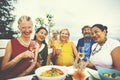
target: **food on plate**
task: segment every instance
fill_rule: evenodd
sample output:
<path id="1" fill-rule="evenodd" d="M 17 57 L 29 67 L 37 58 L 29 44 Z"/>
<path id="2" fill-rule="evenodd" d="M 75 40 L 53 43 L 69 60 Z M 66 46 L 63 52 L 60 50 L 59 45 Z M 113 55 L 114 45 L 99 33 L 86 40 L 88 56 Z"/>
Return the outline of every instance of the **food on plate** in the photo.
<path id="1" fill-rule="evenodd" d="M 104 76 L 111 78 L 120 79 L 120 75 L 118 75 L 114 73 L 103 73 Z"/>
<path id="2" fill-rule="evenodd" d="M 85 74 L 80 70 L 78 70 L 74 72 L 73 75 L 74 79 L 77 80 L 85 80 Z"/>
<path id="3" fill-rule="evenodd" d="M 50 69 L 45 71 L 40 74 L 40 76 L 49 77 L 55 77 L 60 76 L 64 74 L 63 71 L 57 68 L 52 68 Z"/>

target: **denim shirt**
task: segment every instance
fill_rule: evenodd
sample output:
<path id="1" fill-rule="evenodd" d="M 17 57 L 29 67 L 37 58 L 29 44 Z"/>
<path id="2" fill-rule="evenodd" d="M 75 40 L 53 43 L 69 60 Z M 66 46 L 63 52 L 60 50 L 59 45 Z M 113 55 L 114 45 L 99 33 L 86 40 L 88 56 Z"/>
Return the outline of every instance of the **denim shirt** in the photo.
<path id="1" fill-rule="evenodd" d="M 85 42 L 83 47 L 80 47 L 80 52 L 85 54 L 85 58 L 82 60 L 85 60 L 90 57 L 90 49 L 91 45 L 90 42 Z"/>
<path id="2" fill-rule="evenodd" d="M 82 60 L 85 60 L 90 57 L 91 51 L 91 49 L 92 45 L 96 42 L 91 38 L 92 39 L 88 42 L 86 42 L 85 38 L 82 38 L 78 40 L 77 46 L 77 50 L 81 52 L 82 54 L 82 51 L 85 55 L 85 58 Z"/>

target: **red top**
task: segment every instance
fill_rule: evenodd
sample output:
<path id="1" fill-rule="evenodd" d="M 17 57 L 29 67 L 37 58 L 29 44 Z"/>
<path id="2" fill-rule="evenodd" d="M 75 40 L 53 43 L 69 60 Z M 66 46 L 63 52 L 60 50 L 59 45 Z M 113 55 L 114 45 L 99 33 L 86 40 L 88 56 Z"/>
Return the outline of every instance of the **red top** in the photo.
<path id="1" fill-rule="evenodd" d="M 29 58 L 27 59 L 23 59 L 12 68 L 5 70 L 5 73 L 4 71 L 2 72 L 5 77 L 5 79 L 7 79 L 17 77 L 17 75 L 18 75 L 26 70 L 31 64 L 30 60 L 32 59 Z M 12 48 L 12 52 L 11 59 L 15 58 L 16 56 L 25 51 L 28 50 L 28 47 L 26 47 L 20 44 L 18 40 L 15 38 L 16 39 L 11 39 Z M 2 75 L 2 77 L 3 77 L 3 76 Z"/>

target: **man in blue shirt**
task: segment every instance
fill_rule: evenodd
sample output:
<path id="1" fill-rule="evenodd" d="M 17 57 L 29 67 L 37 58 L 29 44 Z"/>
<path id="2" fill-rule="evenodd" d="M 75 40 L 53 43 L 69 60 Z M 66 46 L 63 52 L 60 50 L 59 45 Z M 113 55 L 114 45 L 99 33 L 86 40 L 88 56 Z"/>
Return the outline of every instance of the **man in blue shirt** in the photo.
<path id="1" fill-rule="evenodd" d="M 89 59 L 91 51 L 91 49 L 92 45 L 96 42 L 92 39 L 91 34 L 91 27 L 87 25 L 83 27 L 82 30 L 83 38 L 81 38 L 78 40 L 77 47 L 78 52 L 86 54 L 85 55 L 85 56 L 83 60 L 86 61 L 88 59 Z"/>

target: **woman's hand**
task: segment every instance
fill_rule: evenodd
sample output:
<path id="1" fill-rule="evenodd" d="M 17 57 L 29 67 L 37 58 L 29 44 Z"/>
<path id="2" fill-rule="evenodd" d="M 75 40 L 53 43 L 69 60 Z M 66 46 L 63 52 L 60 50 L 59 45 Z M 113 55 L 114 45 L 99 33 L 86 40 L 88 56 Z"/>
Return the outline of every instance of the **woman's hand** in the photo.
<path id="1" fill-rule="evenodd" d="M 22 56 L 24 58 L 34 58 L 34 53 L 28 50 L 24 52 L 23 51 Z"/>
<path id="2" fill-rule="evenodd" d="M 36 67 L 39 68 L 42 64 L 43 61 L 39 61 L 36 63 Z"/>
<path id="3" fill-rule="evenodd" d="M 61 49 L 59 48 L 55 50 L 55 54 L 58 55 L 61 53 Z"/>

